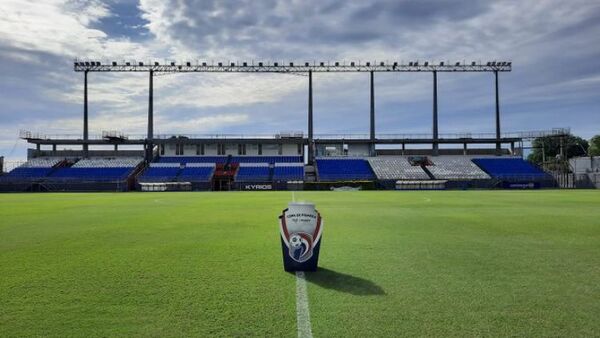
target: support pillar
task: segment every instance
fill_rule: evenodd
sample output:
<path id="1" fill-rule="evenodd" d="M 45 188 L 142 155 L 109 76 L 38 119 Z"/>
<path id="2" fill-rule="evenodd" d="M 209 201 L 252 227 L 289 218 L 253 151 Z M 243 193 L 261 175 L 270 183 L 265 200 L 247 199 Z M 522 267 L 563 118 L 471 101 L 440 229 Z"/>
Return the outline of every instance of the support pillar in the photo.
<path id="1" fill-rule="evenodd" d="M 118 150 L 118 144 L 114 144 L 114 151 L 117 152 Z"/>
<path id="2" fill-rule="evenodd" d="M 84 103 L 83 130 L 83 142 L 84 140 L 83 149 L 83 153 L 84 157 L 88 157 L 88 143 L 87 143 L 89 138 L 88 131 L 88 71 L 87 69 L 84 73 Z"/>
<path id="3" fill-rule="evenodd" d="M 56 144 L 52 144 L 52 150 L 55 154 L 57 150 L 57 145 Z"/>
<path id="4" fill-rule="evenodd" d="M 466 141 L 463 145 L 463 155 L 467 155 L 468 151 L 467 148 L 467 144 Z"/>
<path id="5" fill-rule="evenodd" d="M 499 88 L 498 73 L 497 69 L 494 73 L 495 77 L 495 109 L 496 131 L 496 151 L 497 155 L 501 155 L 501 144 L 500 140 L 501 136 L 500 123 L 500 115 L 499 92 Z"/>
<path id="6" fill-rule="evenodd" d="M 370 73 L 370 139 L 371 147 L 370 152 L 371 156 L 375 156 L 375 103 L 374 80 L 374 73 L 372 70 Z"/>
<path id="7" fill-rule="evenodd" d="M 152 160 L 153 152 L 153 70 L 150 70 L 149 75 L 149 93 L 148 116 L 147 137 L 146 154 L 146 161 L 149 162 Z"/>
<path id="8" fill-rule="evenodd" d="M 437 85 L 437 72 L 433 70 L 433 129 L 433 145 L 432 152 L 433 156 L 437 156 L 439 152 L 438 151 L 439 148 L 438 143 L 438 108 Z"/>
<path id="9" fill-rule="evenodd" d="M 406 155 L 405 154 L 405 149 L 406 151 L 405 147 L 405 143 L 402 143 L 402 156 Z"/>
<path id="10" fill-rule="evenodd" d="M 514 141 L 510 143 L 511 154 L 514 155 L 515 152 Z"/>
<path id="11" fill-rule="evenodd" d="M 313 102 L 312 79 L 312 70 L 309 70 L 308 75 L 309 80 L 308 95 L 308 163 L 313 165 L 314 161 L 314 152 L 313 127 Z"/>

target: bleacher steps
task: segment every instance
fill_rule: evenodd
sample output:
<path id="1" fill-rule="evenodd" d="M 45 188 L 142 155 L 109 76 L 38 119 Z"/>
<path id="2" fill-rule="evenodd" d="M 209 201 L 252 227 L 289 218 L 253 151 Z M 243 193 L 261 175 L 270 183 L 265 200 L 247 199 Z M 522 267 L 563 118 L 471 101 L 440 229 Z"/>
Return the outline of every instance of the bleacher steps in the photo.
<path id="1" fill-rule="evenodd" d="M 421 165 L 421 167 L 426 174 L 430 177 L 430 179 L 434 180 L 436 179 L 432 173 L 428 170 L 427 166 L 423 165 Z"/>
<path id="2" fill-rule="evenodd" d="M 305 175 L 305 182 L 316 182 L 316 170 L 314 165 L 305 165 L 304 169 Z"/>

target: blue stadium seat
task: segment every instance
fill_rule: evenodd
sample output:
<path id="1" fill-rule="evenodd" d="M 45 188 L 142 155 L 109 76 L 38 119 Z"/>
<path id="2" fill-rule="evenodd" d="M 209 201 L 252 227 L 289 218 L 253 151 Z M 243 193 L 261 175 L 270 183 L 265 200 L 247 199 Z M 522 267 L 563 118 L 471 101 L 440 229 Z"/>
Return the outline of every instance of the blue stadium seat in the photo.
<path id="1" fill-rule="evenodd" d="M 0 177 L 0 181 L 5 182 L 19 182 L 40 180 L 48 176 L 55 170 L 55 166 L 60 163 L 64 159 L 52 157 L 41 157 L 39 158 L 34 158 L 29 160 L 18 167 L 13 169 L 7 174 Z"/>
<path id="2" fill-rule="evenodd" d="M 261 182 L 270 181 L 270 168 L 267 166 L 240 166 L 237 174 L 235 180 L 241 182 Z"/>
<path id="3" fill-rule="evenodd" d="M 300 181 L 304 179 L 304 166 L 275 166 L 273 173 L 273 181 Z"/>
<path id="4" fill-rule="evenodd" d="M 99 182 L 110 182 L 125 181 L 131 175 L 134 170 L 141 162 L 142 158 L 130 157 L 123 157 L 121 158 L 100 158 L 82 159 L 77 162 L 71 167 L 62 167 L 57 169 L 47 177 L 47 181 L 58 183 L 76 183 Z"/>
<path id="5" fill-rule="evenodd" d="M 10 172 L 6 175 L 1 177 L 6 180 L 17 179 L 36 179 L 48 176 L 53 170 L 53 168 L 39 168 L 21 167 L 17 167 Z"/>
<path id="6" fill-rule="evenodd" d="M 360 159 L 325 159 L 321 158 L 316 160 L 318 173 L 318 177 L 320 181 L 360 180 L 374 180 L 374 175 L 367 161 Z"/>
<path id="7" fill-rule="evenodd" d="M 53 181 L 93 181 L 98 182 L 121 181 L 125 180 L 130 174 L 133 168 L 75 168 L 71 167 L 69 168 L 59 168 L 47 178 Z"/>
<path id="8" fill-rule="evenodd" d="M 178 177 L 178 181 L 185 182 L 206 182 L 211 181 L 214 170 L 214 166 L 210 167 L 185 167 L 181 172 Z"/>
<path id="9" fill-rule="evenodd" d="M 472 161 L 491 176 L 498 179 L 509 180 L 540 180 L 551 179 L 551 176 L 532 164 L 519 158 L 477 158 Z"/>
<path id="10" fill-rule="evenodd" d="M 175 181 L 180 171 L 180 167 L 148 167 L 144 172 L 138 179 L 139 182 L 168 182 Z"/>

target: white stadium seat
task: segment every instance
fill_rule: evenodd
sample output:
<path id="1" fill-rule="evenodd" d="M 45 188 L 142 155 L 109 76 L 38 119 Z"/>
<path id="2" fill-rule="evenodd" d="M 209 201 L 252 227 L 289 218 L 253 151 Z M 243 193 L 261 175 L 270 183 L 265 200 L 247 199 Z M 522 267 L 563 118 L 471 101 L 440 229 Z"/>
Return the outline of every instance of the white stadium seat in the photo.
<path id="1" fill-rule="evenodd" d="M 467 156 L 439 156 L 435 157 L 430 157 L 430 159 L 434 164 L 426 167 L 433 175 L 437 179 L 457 179 L 461 180 L 478 179 L 490 179 L 489 175 L 487 174 L 471 161 L 471 158 Z"/>
<path id="2" fill-rule="evenodd" d="M 61 158 L 49 157 L 46 157 L 42 158 L 37 158 L 31 159 L 26 162 L 19 167 L 28 168 L 50 168 L 54 166 L 64 159 Z"/>
<path id="3" fill-rule="evenodd" d="M 74 168 L 132 168 L 138 166 L 142 162 L 142 158 L 130 157 L 125 157 L 121 158 L 110 158 L 88 159 L 83 159 L 79 161 L 72 166 Z"/>
<path id="4" fill-rule="evenodd" d="M 383 180 L 426 180 L 430 179 L 427 173 L 419 166 L 413 166 L 406 157 L 388 157 L 377 157 L 367 158 L 374 172 L 378 179 Z"/>

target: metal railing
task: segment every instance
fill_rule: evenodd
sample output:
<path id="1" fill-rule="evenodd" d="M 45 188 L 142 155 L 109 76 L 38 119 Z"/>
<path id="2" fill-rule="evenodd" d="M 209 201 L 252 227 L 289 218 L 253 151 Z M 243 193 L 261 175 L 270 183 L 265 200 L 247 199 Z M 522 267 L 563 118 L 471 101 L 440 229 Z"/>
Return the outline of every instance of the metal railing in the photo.
<path id="1" fill-rule="evenodd" d="M 193 139 L 212 139 L 216 140 L 227 139 L 272 139 L 301 138 L 305 137 L 304 132 L 282 132 L 275 134 L 239 134 L 235 133 L 223 134 L 155 134 L 154 139 L 186 138 Z M 524 131 L 507 132 L 501 134 L 501 138 L 511 138 L 530 139 L 548 136 L 560 136 L 570 134 L 570 128 L 555 128 L 550 130 Z M 21 130 L 18 136 L 23 139 L 35 139 L 50 140 L 54 139 L 71 140 L 83 140 L 82 134 L 45 134 Z M 429 133 L 385 133 L 376 135 L 376 139 L 380 140 L 393 139 L 433 139 L 433 134 Z M 496 137 L 495 133 L 444 133 L 438 134 L 438 139 L 479 139 L 484 138 L 493 139 Z M 330 133 L 323 134 L 315 134 L 313 138 L 322 140 L 331 139 L 338 139 L 357 140 L 361 139 L 368 140 L 370 134 Z M 105 139 L 108 137 L 117 137 L 125 139 L 147 139 L 145 134 L 126 134 L 116 131 L 105 131 L 101 134 L 90 135 L 88 139 L 93 140 Z"/>
<path id="2" fill-rule="evenodd" d="M 217 140 L 222 139 L 274 139 L 297 138 L 303 138 L 305 133 L 296 131 L 294 132 L 283 132 L 275 134 L 238 134 L 234 133 L 222 134 L 177 134 L 173 133 L 169 134 L 156 134 L 152 137 L 156 139 L 185 138 L 194 139 L 213 139 Z M 20 139 L 27 139 L 50 140 L 54 139 L 69 140 L 83 140 L 83 134 L 46 134 L 37 132 L 33 132 L 24 130 L 20 130 L 19 135 Z M 147 138 L 147 134 L 127 134 L 117 131 L 103 131 L 102 134 L 92 134 L 88 136 L 88 140 L 100 140 L 110 138 L 117 138 L 138 140 Z"/>

